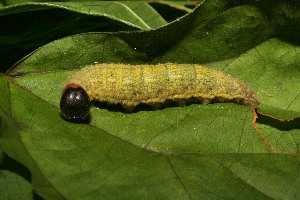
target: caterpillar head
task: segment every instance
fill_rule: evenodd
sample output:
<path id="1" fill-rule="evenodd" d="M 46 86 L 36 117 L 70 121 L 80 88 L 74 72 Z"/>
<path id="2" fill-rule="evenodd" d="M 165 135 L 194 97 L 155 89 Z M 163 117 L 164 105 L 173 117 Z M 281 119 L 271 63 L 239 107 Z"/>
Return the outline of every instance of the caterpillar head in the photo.
<path id="1" fill-rule="evenodd" d="M 64 118 L 71 120 L 82 120 L 86 119 L 89 114 L 91 104 L 90 101 L 89 97 L 85 90 L 79 85 L 74 83 L 70 83 L 64 88 L 61 99 L 60 104 L 61 113 Z"/>

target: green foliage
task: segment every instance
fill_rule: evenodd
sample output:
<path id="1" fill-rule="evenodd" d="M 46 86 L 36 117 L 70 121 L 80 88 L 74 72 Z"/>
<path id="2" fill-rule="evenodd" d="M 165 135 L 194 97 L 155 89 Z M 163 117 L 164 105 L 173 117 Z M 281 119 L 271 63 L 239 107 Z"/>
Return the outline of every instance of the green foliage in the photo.
<path id="1" fill-rule="evenodd" d="M 0 150 L 23 165 L 31 172 L 32 178 L 27 182 L 19 178 L 13 169 L 0 168 L 0 184 L 6 185 L 0 189 L 0 197 L 11 198 L 16 196 L 7 190 L 24 190 L 22 198 L 28 198 L 31 191 L 29 182 L 38 194 L 46 199 L 223 199 L 300 199 L 300 181 L 298 177 L 299 166 L 300 114 L 300 94 L 298 81 L 300 77 L 300 49 L 299 45 L 300 5 L 291 1 L 222 1 L 216 0 L 203 2 L 188 14 L 168 24 L 160 13 L 144 2 L 100 2 L 30 3 L 10 5 L 0 8 L 0 21 L 11 19 L 13 23 L 8 23 L 0 36 L 0 43 L 11 53 L 22 46 L 27 50 L 42 46 L 21 60 L 18 53 L 11 55 L 2 49 L 1 54 L 10 56 L 11 60 L 20 59 L 10 71 L 0 76 Z M 69 123 L 61 118 L 59 107 L 60 96 L 65 79 L 76 70 L 88 64 L 103 63 L 153 64 L 166 62 L 179 63 L 195 63 L 218 69 L 239 78 L 253 88 L 261 102 L 257 109 L 231 103 L 218 103 L 207 105 L 194 104 L 183 107 L 171 107 L 149 111 L 141 108 L 132 113 L 125 113 L 113 106 L 94 106 L 91 111 L 91 118 L 88 124 Z M 55 17 L 56 12 L 65 16 L 61 22 L 54 18 L 44 19 L 50 26 L 34 26 L 33 18 L 19 18 L 27 14 L 43 16 L 43 12 Z M 11 30 L 19 30 L 16 26 L 17 18 L 28 25 L 14 36 L 8 36 Z M 168 2 L 162 3 L 175 9 L 185 10 L 182 3 Z M 20 188 L 11 187 L 12 180 L 22 183 Z M 71 23 L 77 17 L 83 19 L 82 24 Z M 37 45 L 29 42 L 45 38 Z M 88 26 L 91 19 L 95 27 Z M 56 33 L 64 26 L 61 34 Z M 2 59 L 6 66 L 10 63 Z"/>

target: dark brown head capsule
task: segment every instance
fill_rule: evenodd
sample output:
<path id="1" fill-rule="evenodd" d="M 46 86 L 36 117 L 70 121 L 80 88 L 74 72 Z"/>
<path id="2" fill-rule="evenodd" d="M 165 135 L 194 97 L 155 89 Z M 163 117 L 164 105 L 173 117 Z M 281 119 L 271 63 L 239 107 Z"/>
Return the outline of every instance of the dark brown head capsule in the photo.
<path id="1" fill-rule="evenodd" d="M 89 97 L 85 90 L 79 85 L 74 83 L 71 83 L 67 85 L 63 91 L 60 103 L 61 115 L 67 119 L 74 120 L 84 120 L 89 114 L 91 104 L 90 101 Z"/>

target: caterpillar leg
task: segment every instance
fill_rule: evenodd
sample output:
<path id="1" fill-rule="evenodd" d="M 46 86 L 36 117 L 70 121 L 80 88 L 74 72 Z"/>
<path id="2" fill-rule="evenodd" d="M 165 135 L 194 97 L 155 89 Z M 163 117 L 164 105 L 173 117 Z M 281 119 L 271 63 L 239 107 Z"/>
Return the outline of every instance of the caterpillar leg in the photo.
<path id="1" fill-rule="evenodd" d="M 122 104 L 122 106 L 126 111 L 127 112 L 132 112 L 135 108 L 135 106 L 128 105 L 124 104 Z"/>
<path id="2" fill-rule="evenodd" d="M 196 99 L 200 102 L 202 103 L 200 104 L 207 105 L 211 103 L 211 99 L 203 98 L 199 97 L 196 97 Z"/>
<path id="3" fill-rule="evenodd" d="M 186 105 L 187 100 L 185 99 L 176 99 L 175 101 L 178 106 L 182 107 Z"/>
<path id="4" fill-rule="evenodd" d="M 161 107 L 161 103 L 155 102 L 151 102 L 153 103 L 148 103 L 148 105 L 152 108 L 150 109 L 156 110 L 160 108 Z"/>

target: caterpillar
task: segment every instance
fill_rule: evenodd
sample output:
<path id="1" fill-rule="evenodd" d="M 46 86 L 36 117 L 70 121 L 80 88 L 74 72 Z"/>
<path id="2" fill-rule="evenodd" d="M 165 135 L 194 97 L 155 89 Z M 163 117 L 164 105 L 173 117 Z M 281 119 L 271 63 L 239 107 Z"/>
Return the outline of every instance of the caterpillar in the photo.
<path id="1" fill-rule="evenodd" d="M 64 118 L 69 119 L 85 119 L 89 114 L 91 104 L 91 100 L 106 102 L 109 104 L 120 104 L 126 109 L 130 111 L 134 109 L 138 104 L 143 103 L 151 105 L 155 105 L 160 104 L 169 99 L 182 103 L 190 98 L 194 98 L 202 102 L 202 104 L 207 104 L 216 99 L 222 101 L 228 101 L 232 100 L 243 104 L 255 107 L 260 103 L 252 89 L 238 79 L 216 70 L 193 64 L 176 64 L 166 63 L 168 64 L 146 65 L 103 64 L 86 66 L 75 73 L 68 79 L 64 87 L 60 103 L 61 113 Z"/>

